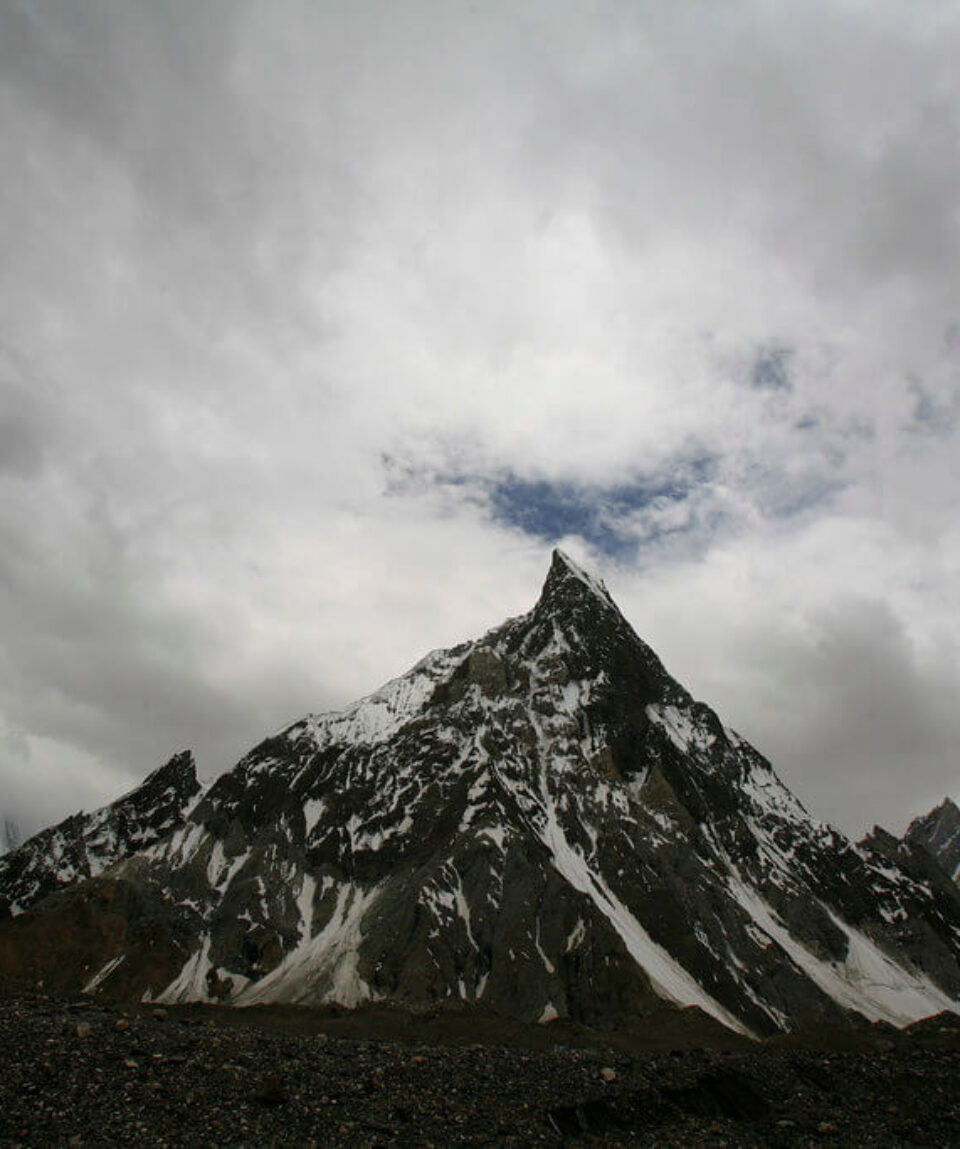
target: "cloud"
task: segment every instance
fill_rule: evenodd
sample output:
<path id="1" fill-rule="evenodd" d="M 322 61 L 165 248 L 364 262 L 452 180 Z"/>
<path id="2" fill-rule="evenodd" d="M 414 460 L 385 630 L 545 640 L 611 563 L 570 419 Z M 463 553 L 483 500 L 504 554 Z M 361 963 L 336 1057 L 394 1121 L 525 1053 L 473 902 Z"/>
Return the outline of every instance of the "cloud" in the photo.
<path id="1" fill-rule="evenodd" d="M 0 620 L 0 714 L 30 757 L 10 753 L 0 781 L 15 803 L 54 815 L 60 778 L 64 805 L 106 799 L 186 744 L 212 774 L 266 733 L 308 709 L 344 703 L 438 646 L 461 640 L 531 605 L 558 536 L 625 593 L 628 614 L 681 675 L 780 762 L 825 818 L 895 821 L 915 812 L 915 790 L 947 789 L 958 731 L 938 685 L 955 682 L 957 561 L 958 236 L 955 197 L 960 20 L 951 4 L 600 4 L 561 16 L 546 2 L 512 7 L 231 3 L 55 6 L 18 1 L 0 13 L 0 154 L 9 177 L 0 188 Z M 906 749 L 884 725 L 893 714 L 917 744 L 914 776 L 905 778 Z"/>

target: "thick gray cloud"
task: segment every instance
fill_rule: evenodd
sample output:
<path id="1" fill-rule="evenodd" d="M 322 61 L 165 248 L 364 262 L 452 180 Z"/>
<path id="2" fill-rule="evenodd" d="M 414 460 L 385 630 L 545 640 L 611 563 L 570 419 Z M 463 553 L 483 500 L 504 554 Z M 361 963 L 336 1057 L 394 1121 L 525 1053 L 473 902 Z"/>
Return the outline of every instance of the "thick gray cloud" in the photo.
<path id="1" fill-rule="evenodd" d="M 437 4 L 16 2 L 0 12 L 0 432 L 0 803 L 33 824 L 109 798 L 178 748 L 193 745 L 207 774 L 227 768 L 255 740 L 304 711 L 348 702 L 436 646 L 465 638 L 530 605 L 558 539 L 605 574 L 632 619 L 676 673 L 770 755 L 813 812 L 856 832 L 879 820 L 895 827 L 957 785 L 960 725 L 951 705 L 960 676 L 957 412 L 960 408 L 958 156 L 960 17 L 954 4 L 846 3 Z"/>

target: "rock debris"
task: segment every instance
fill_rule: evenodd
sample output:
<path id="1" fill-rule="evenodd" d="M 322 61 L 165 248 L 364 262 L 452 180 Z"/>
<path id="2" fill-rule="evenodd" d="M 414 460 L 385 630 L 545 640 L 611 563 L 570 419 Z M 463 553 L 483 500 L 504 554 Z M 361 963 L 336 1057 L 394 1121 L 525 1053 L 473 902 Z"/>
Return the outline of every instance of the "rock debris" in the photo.
<path id="1" fill-rule="evenodd" d="M 843 1037 L 845 1048 L 824 1039 L 817 1045 L 780 1044 L 726 1049 L 669 1049 L 669 1035 L 651 1033 L 651 1049 L 634 1039 L 632 1046 L 550 1044 L 549 1027 L 505 1031 L 503 1043 L 469 1043 L 468 1021 L 451 1022 L 444 1045 L 384 1039 L 373 1014 L 337 1025 L 311 1014 L 256 1015 L 254 1025 L 233 1011 L 171 1010 L 166 1014 L 22 992 L 0 998 L 0 1146 L 421 1145 L 559 1145 L 577 1143 L 648 1146 L 956 1145 L 960 1140 L 960 1037 L 955 1018 L 936 1019 L 899 1034 L 882 1028 Z"/>

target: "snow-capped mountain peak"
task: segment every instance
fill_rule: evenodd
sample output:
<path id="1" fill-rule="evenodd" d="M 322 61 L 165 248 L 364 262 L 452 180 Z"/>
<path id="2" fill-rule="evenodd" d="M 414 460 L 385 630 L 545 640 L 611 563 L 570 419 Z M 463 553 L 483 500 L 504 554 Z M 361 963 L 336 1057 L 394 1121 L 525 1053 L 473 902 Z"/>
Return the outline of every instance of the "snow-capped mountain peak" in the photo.
<path id="1" fill-rule="evenodd" d="M 557 551 L 534 609 L 465 644 L 430 654 L 407 673 L 340 713 L 308 716 L 260 744 L 195 800 L 177 825 L 122 859 L 91 885 L 106 884 L 112 905 L 126 905 L 124 942 L 85 942 L 82 955 L 96 991 L 174 1001 L 342 1003 L 384 999 L 415 1006 L 448 1002 L 536 1021 L 562 1016 L 605 1025 L 664 1001 L 697 1007 L 733 1029 L 759 1034 L 823 1022 L 842 1023 L 849 1010 L 899 1023 L 952 1006 L 960 999 L 960 891 L 907 869 L 880 849 L 854 845 L 806 812 L 765 759 L 678 684 L 628 623 L 601 584 Z M 91 908 L 90 882 L 9 922 L 21 947 L 0 944 L 2 954 L 43 951 L 42 939 Z"/>
<path id="2" fill-rule="evenodd" d="M 557 547 L 552 554 L 551 566 L 544 586 L 541 598 L 549 598 L 572 579 L 583 586 L 605 605 L 619 612 L 604 583 L 581 567 L 562 550 Z"/>

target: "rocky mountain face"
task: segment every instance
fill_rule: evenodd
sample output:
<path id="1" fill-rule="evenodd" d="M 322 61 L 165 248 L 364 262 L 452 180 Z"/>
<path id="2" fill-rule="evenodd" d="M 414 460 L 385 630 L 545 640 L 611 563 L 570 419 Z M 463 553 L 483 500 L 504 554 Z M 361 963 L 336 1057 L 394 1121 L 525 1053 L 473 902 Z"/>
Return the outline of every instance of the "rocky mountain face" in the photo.
<path id="1" fill-rule="evenodd" d="M 187 809 L 200 790 L 192 754 L 188 751 L 174 756 L 169 762 L 152 773 L 141 785 L 113 803 L 91 814 L 79 813 L 36 835 L 21 845 L 11 841 L 10 851 L 0 858 L 0 918 L 20 913 L 53 892 L 100 873 L 124 858 L 158 841 L 181 825 Z"/>
<path id="2" fill-rule="evenodd" d="M 944 871 L 955 881 L 960 880 L 960 809 L 950 798 L 945 798 L 942 803 L 927 814 L 914 820 L 907 829 L 903 839 L 908 843 L 925 848 L 933 856 Z"/>
<path id="3" fill-rule="evenodd" d="M 761 755 L 680 686 L 622 616 L 603 586 L 557 551 L 537 605 L 473 642 L 432 653 L 405 675 L 340 713 L 309 716 L 258 745 L 193 804 L 179 824 L 96 877 L 48 897 L 27 912 L 0 869 L 0 887 L 15 915 L 0 927 L 0 972 L 127 998 L 247 1004 L 387 1001 L 415 1008 L 474 1005 L 528 1022 L 561 1018 L 608 1027 L 664 1003 L 698 1008 L 729 1028 L 752 1035 L 847 1021 L 851 1011 L 900 1024 L 960 1004 L 960 888 L 899 862 L 874 843 L 856 845 L 809 815 Z"/>

